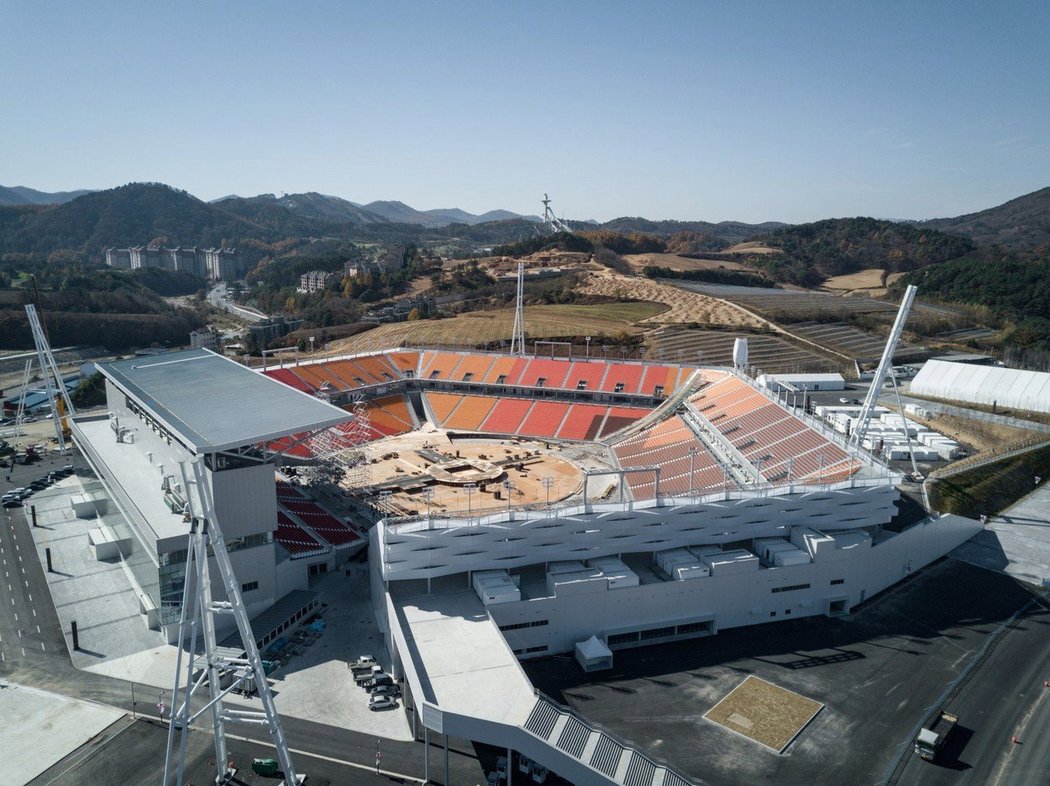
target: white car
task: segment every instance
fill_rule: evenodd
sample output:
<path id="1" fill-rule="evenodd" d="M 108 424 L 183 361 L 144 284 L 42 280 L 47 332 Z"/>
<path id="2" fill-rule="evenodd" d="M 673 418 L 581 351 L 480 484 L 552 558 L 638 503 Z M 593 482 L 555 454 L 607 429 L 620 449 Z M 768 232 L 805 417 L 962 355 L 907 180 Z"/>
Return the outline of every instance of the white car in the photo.
<path id="1" fill-rule="evenodd" d="M 368 705 L 370 710 L 374 711 L 393 708 L 397 707 L 397 701 L 393 696 L 387 695 L 372 695 L 369 699 Z"/>

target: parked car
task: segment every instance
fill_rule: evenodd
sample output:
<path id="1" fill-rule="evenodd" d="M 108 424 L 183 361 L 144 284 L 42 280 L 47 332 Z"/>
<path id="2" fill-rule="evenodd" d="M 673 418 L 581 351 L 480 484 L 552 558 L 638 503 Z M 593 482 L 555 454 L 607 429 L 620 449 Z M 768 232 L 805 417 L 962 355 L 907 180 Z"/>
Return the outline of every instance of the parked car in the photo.
<path id="1" fill-rule="evenodd" d="M 23 503 L 21 499 L 15 498 L 11 498 L 9 499 L 4 499 L 2 503 L 2 508 L 12 508 L 23 507 Z"/>
<path id="2" fill-rule="evenodd" d="M 73 464 L 68 464 L 63 466 L 61 471 L 68 475 L 75 473 L 75 468 Z"/>
<path id="3" fill-rule="evenodd" d="M 23 487 L 19 487 L 10 492 L 11 493 L 18 496 L 19 498 L 23 498 L 28 495 L 27 492 L 27 488 Z"/>
<path id="4" fill-rule="evenodd" d="M 384 673 L 381 673 L 376 675 L 371 679 L 364 682 L 361 686 L 370 691 L 374 688 L 383 685 L 394 685 L 393 677 Z"/>
<path id="5" fill-rule="evenodd" d="M 384 683 L 373 686 L 369 691 L 372 696 L 383 695 L 399 696 L 401 691 L 399 685 Z"/>
<path id="6" fill-rule="evenodd" d="M 371 696 L 368 703 L 369 709 L 373 711 L 393 708 L 398 706 L 395 698 L 388 695 L 378 695 L 376 696 Z"/>
<path id="7" fill-rule="evenodd" d="M 355 671 L 353 677 L 354 681 L 358 684 L 362 684 L 371 680 L 376 676 L 384 673 L 381 666 L 375 665 L 367 669 Z"/>

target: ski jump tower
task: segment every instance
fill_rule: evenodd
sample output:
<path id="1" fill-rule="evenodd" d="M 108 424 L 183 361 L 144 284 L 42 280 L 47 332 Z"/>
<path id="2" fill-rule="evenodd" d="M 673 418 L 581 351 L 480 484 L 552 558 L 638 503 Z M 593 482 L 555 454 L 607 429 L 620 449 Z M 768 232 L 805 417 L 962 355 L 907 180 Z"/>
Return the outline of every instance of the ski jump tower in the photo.
<path id="1" fill-rule="evenodd" d="M 551 233 L 563 232 L 573 234 L 573 230 L 561 219 L 557 218 L 550 206 L 550 201 L 549 196 L 545 193 L 542 202 L 544 206 L 544 213 L 543 217 L 544 223 Z"/>

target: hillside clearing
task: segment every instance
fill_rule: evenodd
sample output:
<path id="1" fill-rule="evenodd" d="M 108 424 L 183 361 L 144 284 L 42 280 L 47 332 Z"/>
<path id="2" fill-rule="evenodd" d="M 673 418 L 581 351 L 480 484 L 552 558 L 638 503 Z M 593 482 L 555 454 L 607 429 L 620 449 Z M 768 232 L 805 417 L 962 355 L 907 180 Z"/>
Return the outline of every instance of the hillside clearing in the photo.
<path id="1" fill-rule="evenodd" d="M 423 320 L 383 324 L 362 334 L 331 343 L 328 351 L 332 353 L 364 352 L 404 345 L 436 345 L 479 346 L 496 341 L 509 341 L 513 329 L 514 309 L 501 309 L 489 311 L 479 311 L 439 320 Z M 668 308 L 658 303 L 627 302 L 590 305 L 541 305 L 525 307 L 525 331 L 528 339 L 573 336 L 611 337 L 621 332 L 640 333 L 644 329 L 635 324 L 656 317 Z"/>
<path id="2" fill-rule="evenodd" d="M 604 270 L 601 274 L 588 277 L 578 290 L 583 293 L 615 297 L 627 297 L 666 305 L 668 310 L 641 321 L 645 323 L 687 323 L 691 322 L 737 326 L 761 327 L 764 323 L 731 304 L 706 295 L 678 288 L 647 279 L 626 277 Z"/>
<path id="3" fill-rule="evenodd" d="M 723 250 L 723 253 L 750 254 L 771 254 L 780 253 L 779 249 L 769 247 L 763 243 L 756 241 L 746 241 L 732 246 Z"/>
<path id="4" fill-rule="evenodd" d="M 714 259 L 698 259 L 671 253 L 647 253 L 641 254 L 623 255 L 632 268 L 640 272 L 647 266 L 665 267 L 677 271 L 710 270 L 724 269 L 754 272 L 754 270 L 740 263 L 726 260 Z"/>
<path id="5" fill-rule="evenodd" d="M 878 290 L 877 294 L 884 294 L 885 290 L 881 278 L 884 270 L 877 268 L 870 268 L 855 273 L 838 276 L 826 279 L 820 289 L 838 291 L 871 290 Z M 897 272 L 889 274 L 887 278 L 887 285 L 896 281 L 905 274 Z"/>

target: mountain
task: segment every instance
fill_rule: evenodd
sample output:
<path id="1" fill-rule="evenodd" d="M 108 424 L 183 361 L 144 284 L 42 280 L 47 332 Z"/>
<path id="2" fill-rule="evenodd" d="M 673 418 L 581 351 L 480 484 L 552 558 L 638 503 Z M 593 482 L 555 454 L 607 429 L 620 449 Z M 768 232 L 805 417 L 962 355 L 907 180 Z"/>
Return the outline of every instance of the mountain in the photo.
<path id="1" fill-rule="evenodd" d="M 873 268 L 885 269 L 891 272 L 904 272 L 958 258 L 974 250 L 974 243 L 967 238 L 947 234 L 928 228 L 864 217 L 825 220 L 781 228 L 760 239 L 769 247 L 777 249 L 780 253 L 761 256 L 755 263 L 777 280 L 808 286 L 816 285 L 826 278 Z"/>
<path id="2" fill-rule="evenodd" d="M 388 220 L 397 223 L 417 224 L 427 227 L 439 227 L 457 223 L 472 226 L 490 222 L 522 219 L 536 223 L 543 221 L 537 216 L 531 215 L 525 216 L 505 210 L 492 210 L 480 215 L 473 214 L 458 208 L 448 208 L 420 211 L 400 201 L 376 201 L 363 206 L 364 209 L 384 217 Z"/>
<path id="3" fill-rule="evenodd" d="M 336 224 L 358 224 L 387 222 L 389 219 L 363 208 L 357 204 L 341 198 L 313 192 L 296 194 L 288 194 L 277 197 L 271 193 L 248 198 L 232 197 L 212 203 L 239 214 L 247 213 L 245 206 L 237 203 L 246 203 L 257 206 L 276 205 L 303 219 Z"/>
<path id="4" fill-rule="evenodd" d="M 918 226 L 926 227 L 944 232 L 966 236 L 979 245 L 997 244 L 1005 248 L 1016 249 L 1033 248 L 1050 244 L 1050 186 L 1011 200 L 997 207 L 953 218 L 944 218 L 917 222 Z"/>
<path id="5" fill-rule="evenodd" d="M 239 242 L 250 238 L 270 242 L 290 235 L 309 236 L 314 227 L 283 209 L 268 222 L 237 215 L 219 206 L 208 204 L 186 193 L 161 184 L 136 183 L 113 189 L 89 193 L 64 204 L 41 206 L 0 207 L 0 251 L 46 254 L 58 249 L 72 249 L 97 258 L 106 247 L 138 245 L 163 237 L 169 243 L 217 246 L 224 240 Z"/>
<path id="6" fill-rule="evenodd" d="M 639 217 L 620 217 L 595 226 L 586 222 L 569 221 L 571 225 L 583 231 L 598 229 L 626 233 L 644 233 L 666 238 L 678 233 L 688 232 L 708 235 L 724 239 L 728 246 L 766 234 L 789 225 L 778 222 L 767 222 L 756 224 L 728 221 L 716 223 L 701 221 L 685 221 L 665 220 L 655 221 Z"/>
<path id="7" fill-rule="evenodd" d="M 36 205 L 59 204 L 67 202 L 86 194 L 93 193 L 89 190 L 80 190 L 65 192 L 43 192 L 22 186 L 8 187 L 0 186 L 0 205 L 12 206 L 19 205 Z"/>

